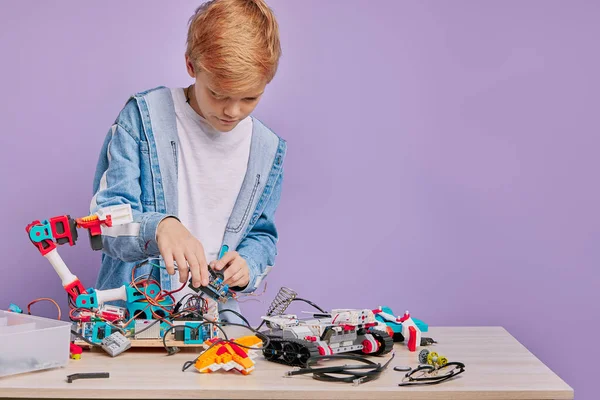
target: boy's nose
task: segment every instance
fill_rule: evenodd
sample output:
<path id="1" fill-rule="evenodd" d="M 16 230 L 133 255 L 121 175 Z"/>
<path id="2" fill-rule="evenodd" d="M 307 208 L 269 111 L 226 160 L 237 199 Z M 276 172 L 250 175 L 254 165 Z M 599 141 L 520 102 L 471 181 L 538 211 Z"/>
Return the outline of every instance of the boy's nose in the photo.
<path id="1" fill-rule="evenodd" d="M 240 107 L 238 102 L 232 102 L 228 104 L 224 108 L 223 112 L 226 117 L 232 119 L 237 119 L 240 115 Z"/>

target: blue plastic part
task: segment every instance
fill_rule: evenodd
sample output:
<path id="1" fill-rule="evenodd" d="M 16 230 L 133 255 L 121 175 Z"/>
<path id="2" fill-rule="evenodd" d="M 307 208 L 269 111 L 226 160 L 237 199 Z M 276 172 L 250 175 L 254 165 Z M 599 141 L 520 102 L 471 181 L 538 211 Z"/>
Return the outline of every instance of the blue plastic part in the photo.
<path id="1" fill-rule="evenodd" d="M 417 326 L 421 332 L 427 332 L 428 330 L 428 324 L 427 324 L 420 320 L 413 318 L 412 319 L 413 321 Z"/>
<path id="2" fill-rule="evenodd" d="M 111 335 L 112 333 L 112 328 L 107 324 L 103 322 L 95 322 L 93 326 L 93 330 L 91 340 L 94 343 L 101 343 L 103 339 Z M 105 333 L 102 335 L 98 334 L 101 332 Z"/>
<path id="3" fill-rule="evenodd" d="M 145 300 L 144 292 L 148 297 L 155 298 L 161 290 L 157 284 L 153 283 L 145 287 L 139 287 L 137 289 L 132 286 L 128 286 L 126 289 L 127 303 L 132 303 L 141 300 Z"/>
<path id="4" fill-rule="evenodd" d="M 88 294 L 80 294 L 76 299 L 76 306 L 79 308 L 84 308 L 89 309 L 98 307 L 98 303 L 96 291 L 92 287 L 87 289 Z"/>
<path id="5" fill-rule="evenodd" d="M 385 324 L 391 328 L 394 333 L 402 333 L 402 324 L 398 322 L 395 322 L 389 321 L 385 319 L 377 314 L 375 314 L 375 317 L 377 321 L 385 323 Z M 391 315 L 395 315 L 394 314 L 391 308 L 387 307 L 383 306 L 385 307 L 381 307 L 381 310 L 386 313 Z"/>
<path id="6" fill-rule="evenodd" d="M 13 303 L 10 303 L 8 310 L 14 313 L 23 313 L 22 309 L 17 305 Z"/>
<path id="7" fill-rule="evenodd" d="M 164 321 L 162 322 L 160 322 L 160 334 L 161 338 L 164 336 L 165 332 L 166 332 L 173 326 L 168 323 Z"/>
<path id="8" fill-rule="evenodd" d="M 225 245 L 223 245 L 219 254 L 218 259 L 221 259 L 224 255 L 226 253 L 229 251 L 229 246 Z"/>
<path id="9" fill-rule="evenodd" d="M 186 322 L 185 325 L 194 328 L 196 338 L 192 338 L 192 329 L 184 328 L 184 344 L 201 344 L 205 341 L 206 334 L 203 328 L 206 326 L 202 326 L 200 329 L 196 329 L 201 325 L 201 322 Z"/>
<path id="10" fill-rule="evenodd" d="M 44 240 L 54 240 L 52 233 L 51 225 L 48 220 L 41 221 L 41 225 L 32 226 L 29 233 L 30 238 L 34 243 L 38 243 Z"/>

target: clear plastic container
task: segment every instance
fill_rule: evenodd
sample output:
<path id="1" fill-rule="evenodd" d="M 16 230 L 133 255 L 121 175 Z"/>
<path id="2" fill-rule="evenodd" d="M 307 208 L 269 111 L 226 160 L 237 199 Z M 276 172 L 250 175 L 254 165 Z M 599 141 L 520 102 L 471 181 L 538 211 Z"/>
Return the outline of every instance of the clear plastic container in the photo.
<path id="1" fill-rule="evenodd" d="M 0 377 L 33 371 L 66 366 L 69 360 L 69 351 L 71 323 L 40 317 L 0 310 Z"/>

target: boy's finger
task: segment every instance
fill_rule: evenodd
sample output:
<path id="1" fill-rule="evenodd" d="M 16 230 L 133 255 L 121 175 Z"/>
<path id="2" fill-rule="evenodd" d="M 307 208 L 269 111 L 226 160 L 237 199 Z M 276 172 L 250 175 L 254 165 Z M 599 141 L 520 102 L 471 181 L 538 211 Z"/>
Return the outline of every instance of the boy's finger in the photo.
<path id="1" fill-rule="evenodd" d="M 186 259 L 183 252 L 179 252 L 174 254 L 175 261 L 177 264 L 177 269 L 179 276 L 180 282 L 182 283 L 186 281 L 188 276 L 188 267 Z"/>
<path id="2" fill-rule="evenodd" d="M 238 255 L 238 253 L 234 251 L 230 251 L 226 253 L 225 253 L 221 259 L 217 260 L 216 260 L 214 269 L 218 270 L 222 270 L 222 269 L 233 261 L 235 260 Z"/>
<path id="3" fill-rule="evenodd" d="M 241 270 L 241 265 L 238 263 L 234 262 L 226 269 L 225 270 L 223 274 L 223 282 L 229 285 L 231 281 L 232 283 L 232 278 L 238 274 Z"/>
<path id="4" fill-rule="evenodd" d="M 203 252 L 197 252 L 196 255 L 198 262 L 199 266 L 199 270 L 201 283 L 203 286 L 207 286 L 209 281 L 209 277 L 208 266 L 204 255 Z"/>
<path id="5" fill-rule="evenodd" d="M 186 255 L 186 257 L 189 263 L 190 267 L 190 271 L 192 279 L 192 285 L 195 287 L 199 287 L 201 284 L 201 280 L 200 265 L 198 260 L 195 254 L 193 253 L 188 254 L 190 255 Z"/>
<path id="6" fill-rule="evenodd" d="M 162 255 L 165 262 L 165 266 L 167 271 L 169 275 L 173 275 L 174 274 L 174 270 L 173 255 L 169 252 Z"/>
<path id="7" fill-rule="evenodd" d="M 238 270 L 233 276 L 229 278 L 229 282 L 224 282 L 227 284 L 231 287 L 239 286 L 239 284 L 243 281 L 244 275 L 244 271 L 242 270 Z"/>

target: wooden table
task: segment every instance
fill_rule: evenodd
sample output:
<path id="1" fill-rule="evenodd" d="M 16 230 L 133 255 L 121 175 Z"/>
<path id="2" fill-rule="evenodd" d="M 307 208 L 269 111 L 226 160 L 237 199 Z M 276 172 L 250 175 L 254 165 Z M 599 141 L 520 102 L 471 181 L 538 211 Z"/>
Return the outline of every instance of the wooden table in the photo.
<path id="1" fill-rule="evenodd" d="M 466 364 L 465 372 L 451 380 L 435 385 L 415 387 L 398 387 L 405 373 L 392 370 L 393 366 L 406 365 L 417 366 L 417 353 L 411 353 L 401 343 L 395 346 L 396 355 L 389 368 L 376 380 L 356 386 L 351 384 L 322 382 L 313 379 L 308 375 L 283 377 L 290 367 L 266 361 L 260 356 L 256 358 L 256 370 L 247 376 L 234 372 L 219 371 L 211 374 L 199 374 L 193 367 L 184 372 L 180 371 L 184 361 L 196 358 L 194 350 L 182 352 L 168 357 L 163 349 L 131 349 L 113 359 L 102 351 L 84 352 L 81 360 L 73 360 L 64 368 L 0 378 L 0 398 L 137 398 L 280 399 L 373 399 L 377 398 L 396 399 L 573 399 L 573 390 L 505 330 L 500 327 L 434 327 L 426 334 L 439 342 L 426 348 L 446 356 L 451 361 L 460 361 Z M 66 383 L 66 375 L 82 372 L 110 372 L 110 378 L 78 380 Z M 389 357 L 377 358 L 385 362 Z"/>

